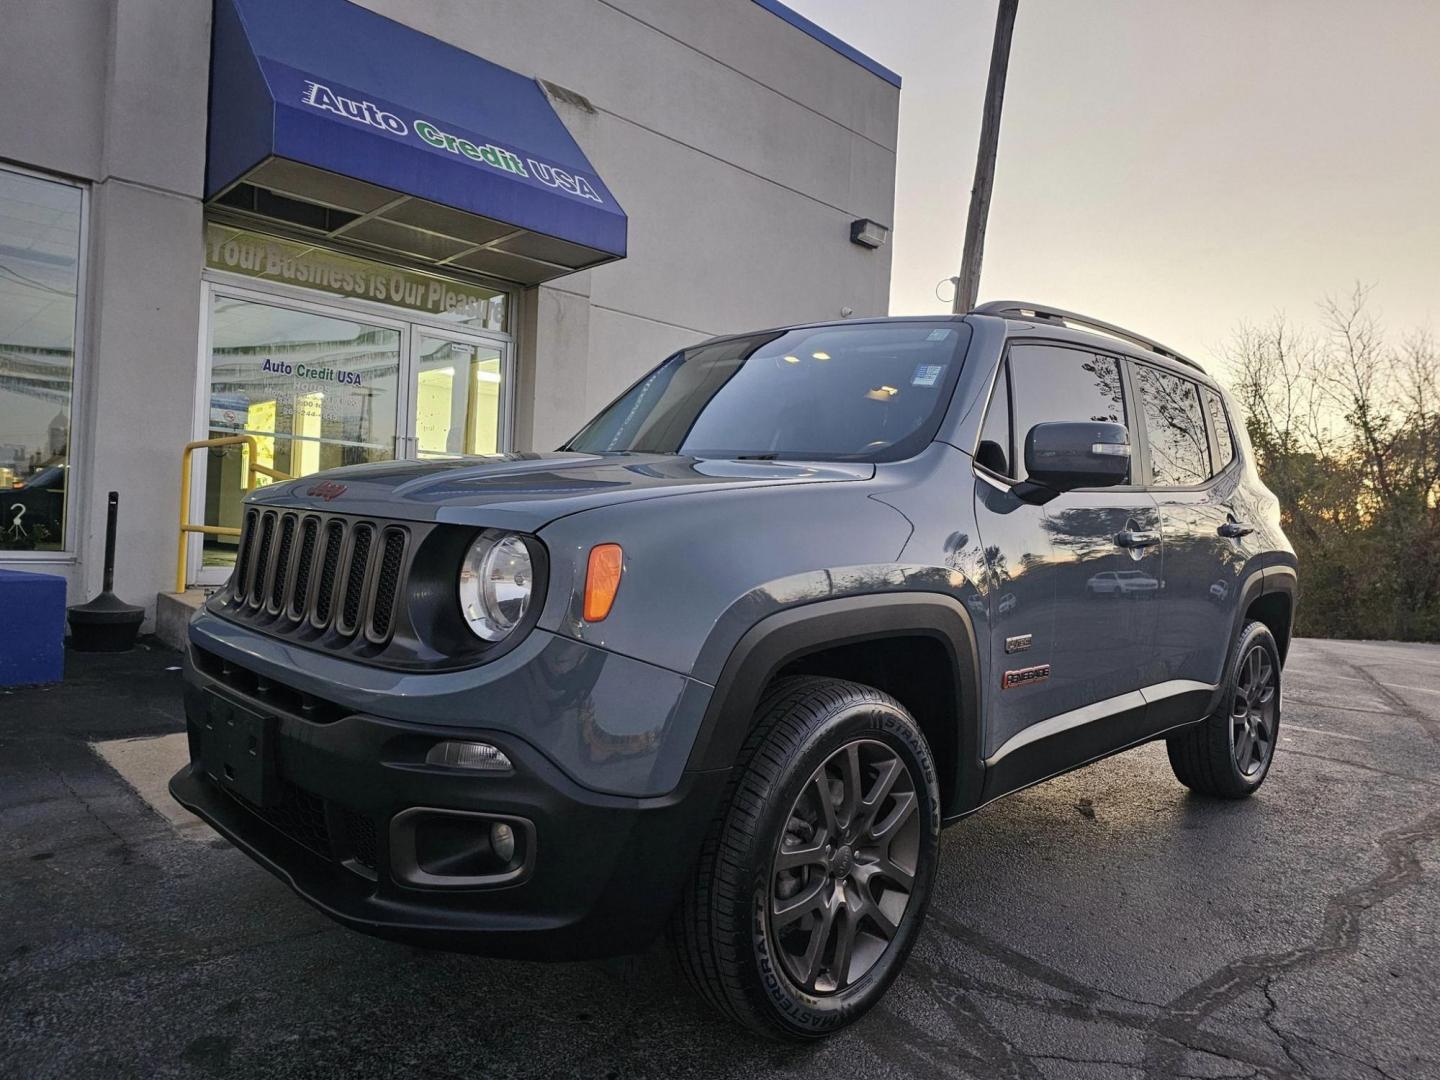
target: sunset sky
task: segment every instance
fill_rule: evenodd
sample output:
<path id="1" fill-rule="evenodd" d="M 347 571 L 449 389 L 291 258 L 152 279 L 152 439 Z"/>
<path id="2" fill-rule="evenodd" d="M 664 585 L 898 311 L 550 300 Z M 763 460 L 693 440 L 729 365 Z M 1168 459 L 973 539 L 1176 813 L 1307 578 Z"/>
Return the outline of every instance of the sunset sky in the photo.
<path id="1" fill-rule="evenodd" d="M 1238 321 L 1266 319 L 1279 309 L 1299 322 L 1314 322 L 1316 300 L 1361 281 L 1375 285 L 1371 306 L 1393 333 L 1440 324 L 1440 3 L 1428 0 L 1020 0 L 980 297 L 1043 301 L 1131 326 L 1203 361 L 1212 361 Z M 898 314 L 947 310 L 934 289 L 957 270 L 995 16 L 995 0 L 787 0 L 795 9 L 903 75 L 891 307 Z"/>

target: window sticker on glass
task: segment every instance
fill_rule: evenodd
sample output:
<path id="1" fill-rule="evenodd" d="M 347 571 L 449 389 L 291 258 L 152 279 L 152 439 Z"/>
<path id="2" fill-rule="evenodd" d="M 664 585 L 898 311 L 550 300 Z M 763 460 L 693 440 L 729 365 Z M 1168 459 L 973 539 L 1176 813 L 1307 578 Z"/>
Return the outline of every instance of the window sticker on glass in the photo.
<path id="1" fill-rule="evenodd" d="M 927 336 L 926 341 L 944 341 L 951 335 L 951 330 L 942 328 L 931 331 Z"/>
<path id="2" fill-rule="evenodd" d="M 936 385 L 945 370 L 946 365 L 940 364 L 919 364 L 916 369 L 911 381 L 912 386 L 932 387 Z"/>

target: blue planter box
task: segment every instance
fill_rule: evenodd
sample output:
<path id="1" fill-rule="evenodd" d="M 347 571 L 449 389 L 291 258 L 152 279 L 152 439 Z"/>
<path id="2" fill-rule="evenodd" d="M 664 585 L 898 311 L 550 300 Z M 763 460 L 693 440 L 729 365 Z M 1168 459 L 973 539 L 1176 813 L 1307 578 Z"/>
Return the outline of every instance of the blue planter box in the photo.
<path id="1" fill-rule="evenodd" d="M 0 569 L 0 687 L 59 682 L 63 675 L 66 584 L 63 578 L 51 575 Z"/>

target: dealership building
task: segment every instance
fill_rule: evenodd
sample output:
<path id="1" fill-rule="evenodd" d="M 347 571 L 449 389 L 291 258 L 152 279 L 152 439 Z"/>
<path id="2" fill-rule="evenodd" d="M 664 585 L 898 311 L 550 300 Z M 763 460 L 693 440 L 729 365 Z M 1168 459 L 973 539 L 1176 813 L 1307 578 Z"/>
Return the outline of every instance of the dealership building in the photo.
<path id="1" fill-rule="evenodd" d="M 238 508 L 254 464 L 291 477 L 363 461 L 553 449 L 634 379 L 675 349 L 725 331 L 886 311 L 900 78 L 775 0 L 12 0 L 0 45 L 0 568 L 61 575 L 75 604 L 100 590 L 107 492 L 121 493 L 116 592 L 153 610 L 158 593 L 175 589 L 180 519 L 222 530 L 189 536 L 182 565 L 186 585 L 220 584 L 233 560 Z M 195 452 L 190 503 L 181 507 L 181 451 L 192 440 L 231 438 L 232 443 Z"/>

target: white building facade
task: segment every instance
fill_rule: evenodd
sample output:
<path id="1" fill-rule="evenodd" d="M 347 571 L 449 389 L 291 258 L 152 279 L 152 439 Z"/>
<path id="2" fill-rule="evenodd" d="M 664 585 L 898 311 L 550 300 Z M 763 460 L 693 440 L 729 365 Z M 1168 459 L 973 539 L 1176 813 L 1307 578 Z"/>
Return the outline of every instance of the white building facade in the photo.
<path id="1" fill-rule="evenodd" d="M 373 459 L 553 449 L 638 376 L 679 347 L 728 331 L 886 311 L 891 253 L 851 240 L 856 223 L 892 221 L 899 77 L 772 0 L 303 0 L 0 0 L 0 434 L 0 567 L 63 575 L 73 604 L 99 591 L 107 492 L 121 492 L 117 592 L 147 606 L 176 582 L 182 448 L 194 439 L 238 440 L 196 455 L 188 518 L 222 530 L 237 524 L 249 459 L 287 476 Z M 182 565 L 186 584 L 219 584 L 233 557 L 233 537 L 218 533 L 189 540 Z"/>

